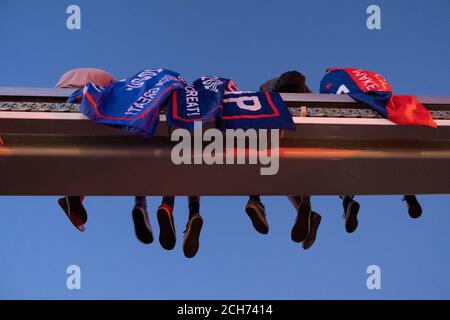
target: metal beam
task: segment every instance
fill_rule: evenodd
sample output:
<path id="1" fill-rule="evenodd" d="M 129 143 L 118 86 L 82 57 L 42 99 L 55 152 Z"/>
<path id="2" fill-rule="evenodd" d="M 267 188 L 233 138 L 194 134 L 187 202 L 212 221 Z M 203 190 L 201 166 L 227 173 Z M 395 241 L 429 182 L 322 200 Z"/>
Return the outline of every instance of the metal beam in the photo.
<path id="1" fill-rule="evenodd" d="M 170 156 L 173 145 L 163 113 L 156 137 L 149 139 L 131 136 L 120 130 L 92 123 L 78 112 L 61 112 L 61 105 L 72 91 L 60 89 L 36 89 L 0 88 L 0 108 L 9 101 L 16 103 L 17 112 L 5 105 L 0 114 L 0 134 L 3 144 L 0 148 L 0 195 L 55 195 L 66 194 L 105 195 L 163 194 L 184 195 L 245 195 L 250 194 L 273 195 L 298 194 L 321 195 L 352 194 L 425 194 L 450 193 L 450 116 L 450 97 L 425 97 L 419 98 L 433 113 L 439 125 L 437 129 L 413 126 L 398 126 L 378 117 L 346 95 L 282 94 L 283 99 L 291 106 L 297 130 L 285 132 L 281 141 L 279 171 L 275 176 L 260 175 L 260 165 L 173 165 Z M 40 109 L 41 103 L 56 104 L 46 112 L 37 112 L 29 105 L 22 107 L 25 102 L 35 102 L 34 107 Z"/>
<path id="2" fill-rule="evenodd" d="M 43 101 L 46 99 L 53 101 L 61 101 L 60 98 L 66 98 L 77 89 L 51 88 L 23 87 L 0 87 L 0 99 L 7 101 L 8 97 L 20 100 L 21 101 Z M 354 100 L 346 94 L 337 95 L 329 94 L 318 94 L 310 93 L 306 94 L 298 93 L 281 93 L 281 96 L 285 102 L 289 105 L 297 106 L 299 104 L 314 106 L 320 105 L 325 106 L 329 104 L 336 106 L 349 104 L 354 106 L 358 105 L 364 108 L 364 106 Z M 446 96 L 434 96 L 430 97 L 418 97 L 418 100 L 427 107 L 440 106 L 450 106 L 450 97 Z"/>

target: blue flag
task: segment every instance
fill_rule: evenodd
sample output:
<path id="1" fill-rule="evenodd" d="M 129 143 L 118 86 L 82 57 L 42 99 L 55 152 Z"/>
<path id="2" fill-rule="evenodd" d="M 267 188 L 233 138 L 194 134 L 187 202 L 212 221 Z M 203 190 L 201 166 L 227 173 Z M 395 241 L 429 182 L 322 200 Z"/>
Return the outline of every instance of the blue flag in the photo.
<path id="1" fill-rule="evenodd" d="M 130 78 L 113 83 L 104 88 L 88 83 L 83 90 L 83 96 L 80 105 L 80 111 L 94 122 L 124 129 L 132 133 L 147 137 L 152 136 L 159 121 L 159 115 L 161 107 L 174 89 L 183 88 L 186 84 L 185 80 L 177 73 L 169 70 L 161 69 L 146 69 Z"/>
<path id="2" fill-rule="evenodd" d="M 226 92 L 224 96 L 223 103 L 222 113 L 217 123 L 218 128 L 222 130 L 229 129 L 247 129 L 251 128 L 260 129 L 288 129 L 295 130 L 295 126 L 290 113 L 286 105 L 278 93 L 272 92 L 250 92 L 237 91 L 233 92 Z"/>
<path id="3" fill-rule="evenodd" d="M 195 121 L 204 121 L 204 122 L 216 120 L 221 115 L 222 107 L 222 102 L 225 91 L 228 87 L 230 80 L 222 78 L 205 76 L 182 88 L 174 91 L 168 105 L 167 114 L 168 126 L 174 125 L 191 130 Z"/>

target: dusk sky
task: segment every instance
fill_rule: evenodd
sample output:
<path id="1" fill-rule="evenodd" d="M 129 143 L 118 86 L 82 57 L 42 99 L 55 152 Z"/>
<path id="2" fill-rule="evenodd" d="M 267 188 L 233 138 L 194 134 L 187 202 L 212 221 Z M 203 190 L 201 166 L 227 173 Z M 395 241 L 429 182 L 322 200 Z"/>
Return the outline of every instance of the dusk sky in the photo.
<path id="1" fill-rule="evenodd" d="M 341 202 L 337 196 L 313 197 L 313 209 L 323 216 L 316 243 L 307 252 L 289 238 L 296 212 L 285 197 L 261 197 L 267 209 L 270 232 L 264 236 L 254 230 L 244 210 L 247 197 L 204 197 L 200 209 L 205 221 L 198 255 L 190 260 L 183 256 L 181 243 L 188 212 L 186 197 L 176 198 L 175 213 L 177 244 L 173 251 L 163 250 L 157 240 L 159 230 L 155 214 L 161 197 L 149 197 L 149 214 L 156 240 L 150 245 L 141 244 L 135 237 L 131 219 L 132 197 L 88 197 L 85 203 L 89 216 L 85 234 L 75 230 L 56 202 L 59 197 L 0 196 L 0 299 L 7 299 L 379 299 L 450 299 L 450 195 L 419 195 L 424 213 L 417 221 L 410 218 L 401 196 L 357 196 L 361 205 L 358 230 L 352 234 L 345 233 Z M 315 93 L 327 67 L 357 67 L 378 72 L 390 82 L 395 93 L 423 96 L 450 96 L 448 73 L 450 65 L 450 0 L 418 1 L 381 0 L 261 1 L 101 1 L 29 1 L 0 1 L 0 86 L 27 87 L 53 87 L 62 73 L 74 67 L 97 67 L 113 73 L 118 79 L 130 76 L 144 68 L 161 67 L 177 71 L 190 81 L 202 75 L 215 75 L 233 79 L 241 90 L 257 90 L 261 83 L 288 70 L 299 70 L 306 76 L 308 85 Z M 82 290 L 68 290 L 66 269 L 70 264 L 81 267 Z M 66 9 L 71 3 L 81 7 L 81 30 L 68 30 Z M 381 30 L 368 30 L 366 8 L 375 3 L 381 8 Z M 366 268 L 374 264 L 381 268 L 381 290 L 368 290 Z"/>

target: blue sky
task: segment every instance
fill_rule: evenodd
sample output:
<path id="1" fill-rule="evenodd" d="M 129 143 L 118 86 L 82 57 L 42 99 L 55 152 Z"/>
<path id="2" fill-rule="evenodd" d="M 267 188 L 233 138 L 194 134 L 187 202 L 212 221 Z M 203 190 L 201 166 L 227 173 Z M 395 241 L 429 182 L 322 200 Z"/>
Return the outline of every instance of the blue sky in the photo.
<path id="1" fill-rule="evenodd" d="M 201 211 L 205 219 L 200 250 L 195 259 L 185 259 L 182 253 L 181 240 L 187 214 L 186 198 L 177 199 L 175 213 L 178 241 L 174 251 L 163 250 L 157 241 L 150 245 L 140 244 L 134 237 L 130 211 L 134 200 L 130 197 L 91 197 L 85 202 L 90 214 L 86 234 L 78 233 L 57 206 L 57 197 L 0 197 L 0 298 L 63 299 L 123 298 L 128 299 L 279 299 L 350 298 L 359 299 L 402 298 L 450 298 L 450 195 L 420 196 L 424 212 L 422 219 L 411 220 L 399 196 L 377 197 L 358 197 L 361 204 L 360 227 L 353 235 L 346 234 L 343 225 L 341 204 L 337 197 L 314 197 L 313 206 L 323 217 L 316 244 L 307 252 L 290 240 L 290 230 L 296 213 L 284 197 L 264 197 L 271 229 L 267 236 L 258 235 L 253 229 L 244 211 L 246 197 L 208 197 L 202 202 Z M 110 71 L 118 78 L 127 77 L 145 67 L 165 67 L 180 73 L 190 81 L 203 74 L 231 77 L 243 90 L 256 90 L 262 82 L 284 71 L 296 69 L 304 73 L 312 90 L 317 91 L 325 68 L 335 66 L 364 68 L 379 72 L 388 79 L 396 93 L 450 96 L 448 81 L 450 42 L 450 2 L 445 0 L 423 1 L 226 1 L 57 1 L 1 1 L 0 6 L 0 86 L 52 87 L 62 73 L 73 67 L 98 67 Z M 371 4 L 380 5 L 382 12 L 382 30 L 367 30 L 365 9 Z M 66 28 L 66 7 L 74 3 L 81 7 L 82 29 L 70 31 Z M 66 267 L 72 264 L 80 265 L 82 273 L 82 290 L 66 289 Z M 382 290 L 368 290 L 366 268 L 373 264 L 380 265 L 382 274 Z M 155 213 L 160 201 L 159 197 L 149 197 L 150 218 L 156 235 L 158 230 Z"/>

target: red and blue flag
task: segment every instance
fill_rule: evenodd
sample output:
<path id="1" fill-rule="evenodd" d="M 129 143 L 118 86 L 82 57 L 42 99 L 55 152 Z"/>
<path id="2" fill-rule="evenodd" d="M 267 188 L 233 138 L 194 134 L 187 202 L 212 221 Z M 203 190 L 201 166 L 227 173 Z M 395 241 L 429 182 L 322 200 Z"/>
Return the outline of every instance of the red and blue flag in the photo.
<path id="1" fill-rule="evenodd" d="M 347 94 L 356 100 L 368 106 L 377 112 L 385 118 L 397 124 L 406 125 L 423 125 L 433 127 L 438 127 L 433 119 L 431 113 L 419 102 L 415 96 L 409 95 L 396 95 L 392 93 L 392 89 L 386 79 L 379 74 L 370 71 L 354 68 L 331 68 L 326 70 L 326 74 L 320 82 L 320 93 Z"/>

